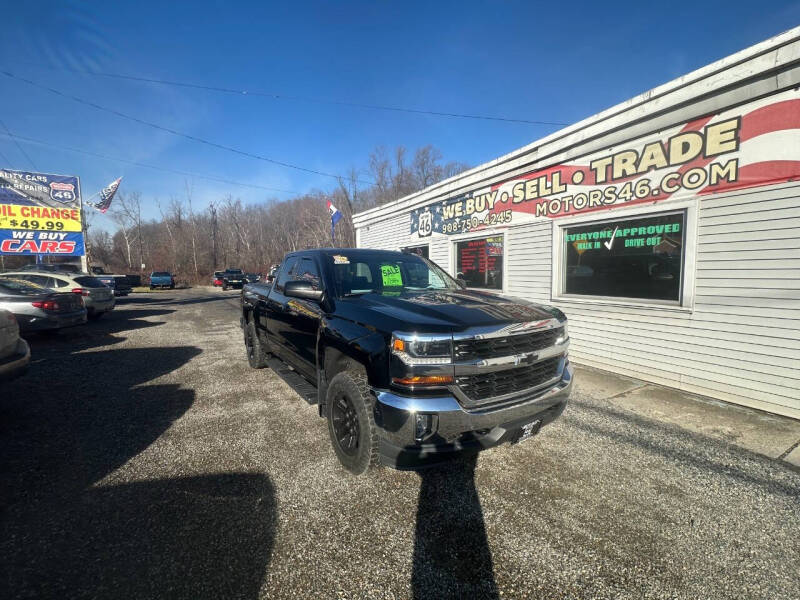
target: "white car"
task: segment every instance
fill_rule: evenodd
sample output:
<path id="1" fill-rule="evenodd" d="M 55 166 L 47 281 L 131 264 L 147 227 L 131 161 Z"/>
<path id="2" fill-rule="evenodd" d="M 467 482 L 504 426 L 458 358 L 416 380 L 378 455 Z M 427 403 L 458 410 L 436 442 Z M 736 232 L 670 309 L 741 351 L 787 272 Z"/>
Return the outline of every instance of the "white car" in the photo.
<path id="1" fill-rule="evenodd" d="M 9 311 L 0 309 L 0 380 L 8 380 L 20 375 L 27 369 L 30 359 L 30 350 L 26 341 L 19 337 L 19 328 L 15 316 Z"/>
<path id="2" fill-rule="evenodd" d="M 114 291 L 104 284 L 94 276 L 85 273 L 45 272 L 21 272 L 0 273 L 0 277 L 30 282 L 41 287 L 50 288 L 58 292 L 71 292 L 82 296 L 87 312 L 87 317 L 95 319 L 112 310 L 115 305 Z"/>

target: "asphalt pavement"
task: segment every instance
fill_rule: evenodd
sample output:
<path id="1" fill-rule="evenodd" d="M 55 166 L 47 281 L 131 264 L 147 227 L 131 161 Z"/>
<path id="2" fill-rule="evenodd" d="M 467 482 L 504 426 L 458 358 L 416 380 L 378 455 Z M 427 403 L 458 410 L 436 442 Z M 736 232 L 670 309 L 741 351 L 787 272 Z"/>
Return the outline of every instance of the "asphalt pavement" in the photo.
<path id="1" fill-rule="evenodd" d="M 733 598 L 800 599 L 800 470 L 790 464 L 632 409 L 579 388 L 562 418 L 531 440 L 419 473 L 379 469 L 357 479 L 341 469 L 335 459 L 324 420 L 273 372 L 248 368 L 238 323 L 238 292 L 202 288 L 138 294 L 120 300 L 115 311 L 97 322 L 52 336 L 30 336 L 33 359 L 28 376 L 0 387 L 0 596 L 7 598 Z"/>

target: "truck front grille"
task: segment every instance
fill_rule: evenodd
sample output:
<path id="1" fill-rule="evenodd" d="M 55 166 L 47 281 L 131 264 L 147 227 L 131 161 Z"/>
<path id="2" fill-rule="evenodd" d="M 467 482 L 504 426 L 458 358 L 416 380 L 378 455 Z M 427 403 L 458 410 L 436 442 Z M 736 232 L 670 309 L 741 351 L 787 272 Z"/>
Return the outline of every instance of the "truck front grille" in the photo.
<path id="1" fill-rule="evenodd" d="M 457 376 L 455 381 L 464 395 L 468 397 L 474 404 L 495 397 L 513 393 L 520 392 L 540 386 L 555 378 L 558 374 L 560 355 L 529 366 L 477 374 Z"/>
<path id="2" fill-rule="evenodd" d="M 563 327 L 559 327 L 530 333 L 480 339 L 475 338 L 461 339 L 454 340 L 454 355 L 456 361 L 469 361 L 515 355 L 539 350 L 553 346 L 557 338 L 563 334 Z"/>

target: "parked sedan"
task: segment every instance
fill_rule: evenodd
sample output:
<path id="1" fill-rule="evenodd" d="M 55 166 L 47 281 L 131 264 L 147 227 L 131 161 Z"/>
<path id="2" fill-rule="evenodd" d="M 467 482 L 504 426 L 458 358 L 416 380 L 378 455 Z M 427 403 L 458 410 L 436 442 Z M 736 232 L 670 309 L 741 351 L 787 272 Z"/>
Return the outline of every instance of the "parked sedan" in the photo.
<path id="1" fill-rule="evenodd" d="M 19 336 L 19 328 L 15 315 L 9 311 L 0 309 L 0 381 L 11 379 L 20 375 L 26 370 L 30 361 L 30 350 L 26 341 Z"/>
<path id="2" fill-rule="evenodd" d="M 212 279 L 212 286 L 215 287 L 221 287 L 223 283 L 222 278 L 224 272 L 222 271 L 215 271 L 213 276 Z"/>
<path id="3" fill-rule="evenodd" d="M 0 279 L 0 309 L 8 310 L 15 315 L 21 333 L 52 330 L 83 324 L 87 322 L 87 313 L 82 296 L 74 293 L 61 293 L 18 279 L 4 277 Z"/>
<path id="4" fill-rule="evenodd" d="M 59 292 L 71 292 L 82 297 L 87 311 L 88 317 L 92 319 L 97 319 L 114 308 L 115 302 L 113 291 L 95 277 L 87 274 L 46 273 L 18 272 L 0 274 L 0 278 L 10 278 L 29 282 L 44 288 L 50 288 Z"/>

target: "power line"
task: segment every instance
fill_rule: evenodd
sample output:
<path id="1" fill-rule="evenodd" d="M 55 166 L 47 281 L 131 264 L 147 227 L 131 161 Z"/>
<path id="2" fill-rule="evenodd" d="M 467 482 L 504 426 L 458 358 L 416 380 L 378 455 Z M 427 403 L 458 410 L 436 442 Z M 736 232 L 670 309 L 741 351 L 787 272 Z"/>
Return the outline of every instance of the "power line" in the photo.
<path id="1" fill-rule="evenodd" d="M 273 159 L 208 140 L 191 135 L 148 121 L 127 114 L 61 91 L 56 89 L 13 74 L 7 71 L 0 70 L 2 74 L 12 79 L 24 82 L 34 87 L 45 90 L 57 95 L 128 120 L 196 142 L 244 156 L 285 167 L 297 170 L 340 180 L 341 176 L 284 162 Z M 375 185 L 372 181 L 355 180 L 366 185 Z"/>
<path id="2" fill-rule="evenodd" d="M 28 143 L 38 144 L 43 146 L 77 153 L 103 159 L 155 170 L 203 179 L 245 187 L 260 189 L 268 191 L 300 195 L 299 192 L 240 182 L 223 178 L 163 167 L 111 156 L 72 147 L 50 143 L 45 141 L 18 135 L 18 139 Z"/>
<path id="3" fill-rule="evenodd" d="M 241 96 L 253 96 L 280 100 L 354 107 L 375 110 L 468 119 L 518 123 L 533 125 L 565 126 L 570 124 L 564 122 L 521 119 L 504 117 L 446 112 L 393 106 L 324 99 L 317 98 L 231 88 L 222 86 L 198 84 L 171 80 L 151 78 L 122 74 L 83 70 L 63 67 L 59 68 L 42 65 L 36 65 L 47 69 L 61 70 L 93 76 L 111 78 L 146 83 L 204 90 Z"/>
<path id="4" fill-rule="evenodd" d="M 8 135 L 14 142 L 16 146 L 25 157 L 32 166 L 34 171 L 38 171 L 38 169 L 33 161 L 27 153 L 21 146 L 17 141 L 14 135 L 10 130 L 2 119 L 0 119 L 0 123 L 6 131 Z"/>

